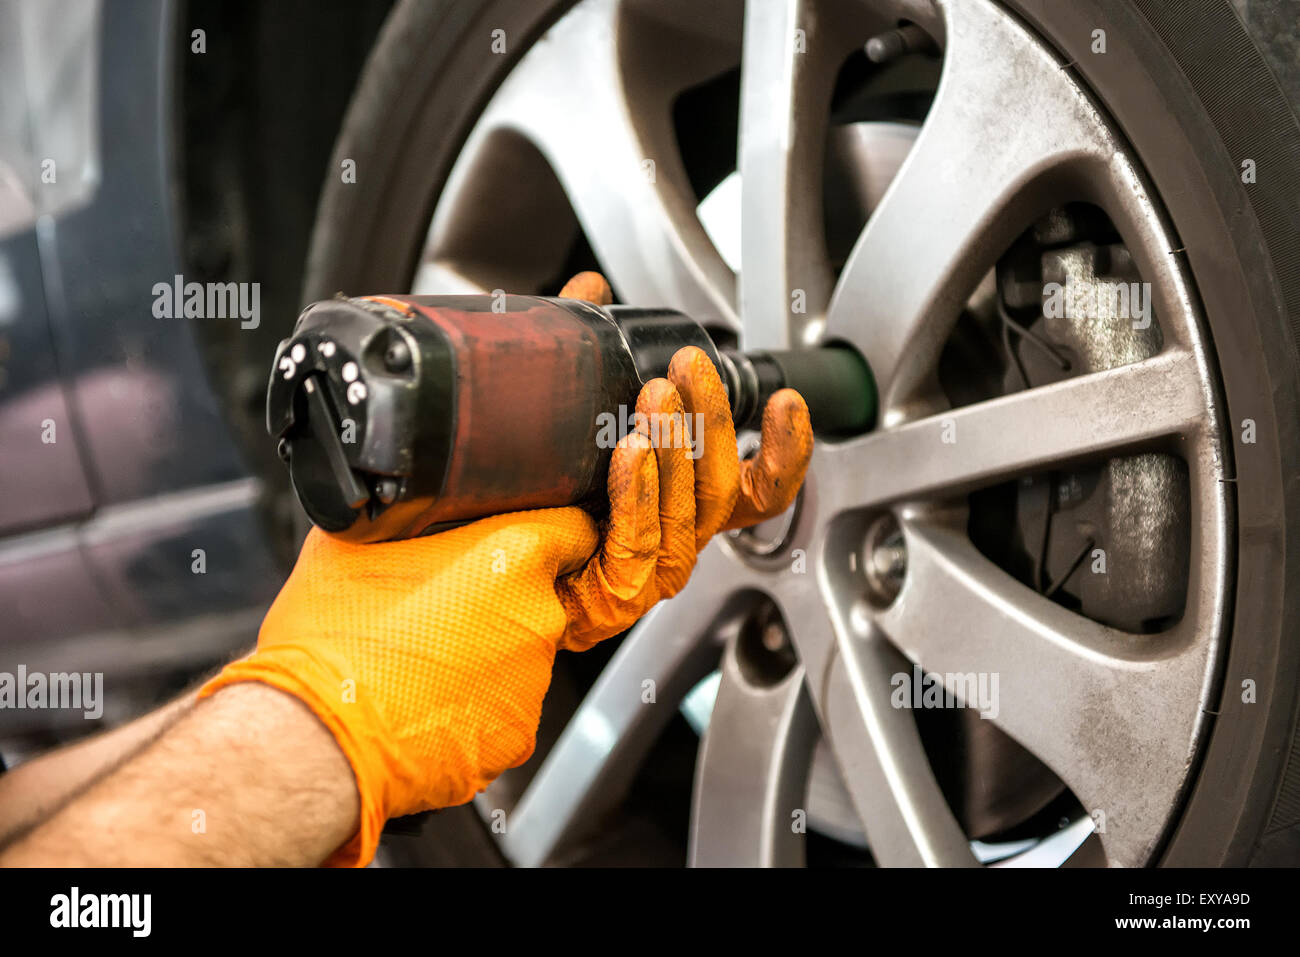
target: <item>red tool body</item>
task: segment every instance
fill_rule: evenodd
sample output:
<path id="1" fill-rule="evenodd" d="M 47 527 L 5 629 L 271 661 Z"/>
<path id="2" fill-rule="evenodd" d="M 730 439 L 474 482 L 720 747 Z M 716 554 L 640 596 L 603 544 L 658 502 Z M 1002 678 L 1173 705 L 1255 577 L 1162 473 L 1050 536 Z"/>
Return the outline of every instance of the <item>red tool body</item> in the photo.
<path id="1" fill-rule="evenodd" d="M 757 424 L 768 395 L 789 385 L 806 394 L 814 426 L 823 431 L 866 429 L 874 412 L 874 391 L 864 362 L 848 349 L 818 349 L 787 353 L 721 353 L 701 324 L 674 310 L 595 306 L 584 301 L 525 296 L 374 297 L 328 300 L 309 307 L 278 350 L 268 392 L 268 427 L 290 468 L 296 493 L 311 519 L 326 531 L 357 542 L 411 537 L 440 526 L 509 511 L 574 504 L 600 509 L 610 453 L 625 430 L 643 381 L 665 373 L 673 353 L 689 344 L 705 350 L 720 371 L 738 428 Z"/>

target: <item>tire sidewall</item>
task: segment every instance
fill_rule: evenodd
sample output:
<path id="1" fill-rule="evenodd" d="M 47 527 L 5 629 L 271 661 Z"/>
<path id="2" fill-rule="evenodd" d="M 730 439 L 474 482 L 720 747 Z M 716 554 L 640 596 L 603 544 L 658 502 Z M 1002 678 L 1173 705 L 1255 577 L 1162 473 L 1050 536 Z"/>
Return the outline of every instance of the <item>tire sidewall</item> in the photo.
<path id="1" fill-rule="evenodd" d="M 1162 862 L 1169 865 L 1244 865 L 1252 860 L 1276 798 L 1293 734 L 1300 660 L 1293 637 L 1300 628 L 1300 609 L 1285 598 L 1298 566 L 1300 439 L 1296 347 L 1282 292 L 1270 263 L 1279 255 L 1296 256 L 1300 249 L 1270 249 L 1240 174 L 1240 157 L 1230 156 L 1223 137 L 1184 74 L 1174 36 L 1167 47 L 1138 9 L 1098 0 L 1076 0 L 1068 4 L 1013 0 L 1008 4 L 1062 54 L 1123 131 L 1161 199 L 1193 277 L 1220 368 L 1235 474 L 1235 592 L 1230 614 L 1229 640 L 1209 737 L 1180 819 L 1166 844 Z M 1222 95 L 1259 98 L 1257 90 L 1233 89 L 1240 76 L 1224 61 Z M 1240 424 L 1247 418 L 1256 422 L 1256 442 L 1243 445 Z M 1093 54 L 1093 30 L 1106 30 L 1106 54 Z M 1246 682 L 1254 682 L 1256 702 L 1242 701 Z M 1243 53 L 1231 36 L 1221 36 L 1222 46 Z M 1293 117 L 1277 117 L 1278 128 L 1295 127 Z"/>
<path id="2" fill-rule="evenodd" d="M 322 193 L 304 281 L 303 304 L 344 292 L 348 294 L 406 293 L 438 198 L 473 125 L 496 90 L 523 53 L 575 0 L 403 0 L 392 12 L 368 61 L 346 116 Z M 344 182 L 337 173 L 348 159 L 354 163 L 355 182 Z"/>

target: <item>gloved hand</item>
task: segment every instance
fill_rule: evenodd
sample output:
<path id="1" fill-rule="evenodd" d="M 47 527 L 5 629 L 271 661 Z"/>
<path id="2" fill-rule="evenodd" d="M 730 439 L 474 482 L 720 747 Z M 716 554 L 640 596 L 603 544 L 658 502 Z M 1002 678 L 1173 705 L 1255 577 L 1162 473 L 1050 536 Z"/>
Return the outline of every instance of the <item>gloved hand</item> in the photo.
<path id="1" fill-rule="evenodd" d="M 500 515 L 427 537 L 377 544 L 349 544 L 312 528 L 292 572 L 261 625 L 256 652 L 229 665 L 199 691 L 201 699 L 236 681 L 258 680 L 302 699 L 330 730 L 353 768 L 361 801 L 360 831 L 328 863 L 362 865 L 370 861 L 387 818 L 467 802 L 503 770 L 521 764 L 531 753 L 559 639 L 567 626 L 566 612 L 555 595 L 555 579 L 580 569 L 599 544 L 597 524 L 577 507 Z"/>
<path id="2" fill-rule="evenodd" d="M 570 619 L 561 647 L 581 651 L 627 629 L 659 600 L 675 595 L 686 584 L 698 554 L 718 531 L 749 527 L 790 507 L 803 481 L 812 450 L 813 435 L 806 403 L 796 391 L 784 388 L 771 396 L 763 413 L 760 450 L 750 459 L 739 461 L 735 433 L 725 389 L 709 357 L 699 348 L 687 347 L 674 354 L 666 379 L 651 379 L 638 394 L 638 429 L 612 456 L 608 480 L 610 502 L 658 501 L 658 521 L 650 514 L 649 507 L 612 508 L 600 553 L 579 572 L 560 581 L 556 588 Z M 608 305 L 613 299 L 608 285 L 599 274 L 589 272 L 573 277 L 559 295 Z M 670 440 L 684 434 L 691 435 L 692 449 Z M 657 457 L 657 469 L 649 468 L 648 459 Z"/>
<path id="3" fill-rule="evenodd" d="M 612 456 L 609 477 L 610 514 L 603 534 L 589 514 L 577 507 L 521 512 L 489 518 L 437 535 L 381 544 L 350 544 L 311 530 L 296 565 L 262 625 L 255 653 L 231 664 L 202 688 L 200 698 L 238 681 L 259 680 L 302 699 L 333 734 L 354 771 L 362 808 L 358 834 L 326 863 L 362 865 L 370 861 L 387 818 L 467 802 L 503 771 L 530 757 L 557 648 L 583 649 L 625 629 L 661 598 L 673 595 L 686 583 L 697 553 L 720 528 L 742 527 L 783 511 L 792 502 L 805 472 L 813 441 L 806 408 L 798 394 L 786 389 L 770 400 L 762 425 L 763 448 L 752 461 L 740 463 L 723 386 L 704 352 L 690 348 L 675 355 L 668 379 L 653 380 L 640 393 L 637 410 L 704 423 L 693 435 L 699 458 L 683 443 L 653 447 L 654 418 L 622 441 Z M 586 298 L 608 300 L 608 287 L 598 275 Z"/>

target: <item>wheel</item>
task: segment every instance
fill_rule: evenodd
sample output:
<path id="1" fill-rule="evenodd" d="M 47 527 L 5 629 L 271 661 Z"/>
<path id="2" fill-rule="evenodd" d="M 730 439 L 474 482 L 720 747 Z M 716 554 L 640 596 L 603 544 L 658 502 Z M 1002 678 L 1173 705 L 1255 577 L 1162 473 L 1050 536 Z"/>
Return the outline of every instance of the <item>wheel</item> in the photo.
<path id="1" fill-rule="evenodd" d="M 600 267 L 623 302 L 678 307 L 749 349 L 848 343 L 867 357 L 877 377 L 882 411 L 873 433 L 819 444 L 800 501 L 785 519 L 713 542 L 686 589 L 597 657 L 562 657 L 534 759 L 394 853 L 407 862 L 438 843 L 437 829 L 481 824 L 505 861 L 523 865 L 617 859 L 708 864 L 1245 864 L 1300 858 L 1300 758 L 1293 758 L 1300 669 L 1296 603 L 1284 599 L 1298 572 L 1297 332 L 1300 328 L 1300 126 L 1228 4 L 875 0 L 455 2 L 399 5 L 371 57 L 341 134 L 332 169 L 353 160 L 356 181 L 326 184 L 309 262 L 306 297 L 381 292 L 556 291 L 568 273 Z"/>

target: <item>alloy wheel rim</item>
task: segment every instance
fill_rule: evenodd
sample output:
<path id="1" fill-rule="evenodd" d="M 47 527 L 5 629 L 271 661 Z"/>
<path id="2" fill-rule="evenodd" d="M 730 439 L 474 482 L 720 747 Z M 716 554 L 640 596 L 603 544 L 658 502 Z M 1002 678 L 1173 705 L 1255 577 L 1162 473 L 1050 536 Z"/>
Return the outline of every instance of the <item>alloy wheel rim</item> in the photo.
<path id="1" fill-rule="evenodd" d="M 681 698 L 716 667 L 722 677 L 697 764 L 690 858 L 700 864 L 800 864 L 810 755 L 823 735 L 874 856 L 882 864 L 970 865 L 977 858 L 939 787 L 911 714 L 891 705 L 892 679 L 918 663 L 931 673 L 998 674 L 1002 701 L 995 724 L 1059 775 L 1088 812 L 1110 864 L 1149 863 L 1176 815 L 1205 729 L 1207 699 L 1222 652 L 1231 567 L 1226 455 L 1213 363 L 1190 278 L 1137 162 L 1068 66 L 991 0 L 940 3 L 801 0 L 750 4 L 732 26 L 741 39 L 740 143 L 741 271 L 734 273 L 702 227 L 668 119 L 672 95 L 725 68 L 734 51 L 722 36 L 678 30 L 666 21 L 690 7 L 585 0 L 564 16 L 507 77 L 471 134 L 436 210 L 414 284 L 415 293 L 490 291 L 482 276 L 508 274 L 524 285 L 553 270 L 544 226 L 511 240 L 510 196 L 485 194 L 484 184 L 509 177 L 518 139 L 541 157 L 622 299 L 679 308 L 753 349 L 847 341 L 866 355 L 878 380 L 882 411 L 876 432 L 843 442 L 819 441 L 801 503 L 777 554 L 756 556 L 723 539 L 707 547 L 686 590 L 656 608 L 627 636 L 509 813 L 499 844 L 515 864 L 545 864 L 598 811 L 616 799 Z M 1186 608 L 1176 625 L 1140 639 L 1064 609 L 1012 579 L 975 548 L 966 533 L 966 492 L 1042 469 L 1148 448 L 1173 449 L 1189 466 L 1190 544 Z M 1164 340 L 1154 356 L 952 409 L 933 384 L 940 353 L 964 304 L 1002 252 L 1055 197 L 1089 201 L 1108 213 L 1151 289 Z M 837 277 L 826 252 L 819 190 L 830 95 L 839 65 L 854 47 L 904 17 L 922 24 L 943 48 L 943 73 L 929 114 Z M 760 594 L 778 610 L 796 655 L 786 672 L 756 676 L 740 622 Z M 906 562 L 895 593 L 874 601 L 862 568 L 863 543 L 884 515 L 901 530 Z M 477 803 L 486 814 L 504 803 L 491 789 Z M 496 199 L 503 216 L 475 226 Z M 795 289 L 806 308 L 790 311 Z"/>

